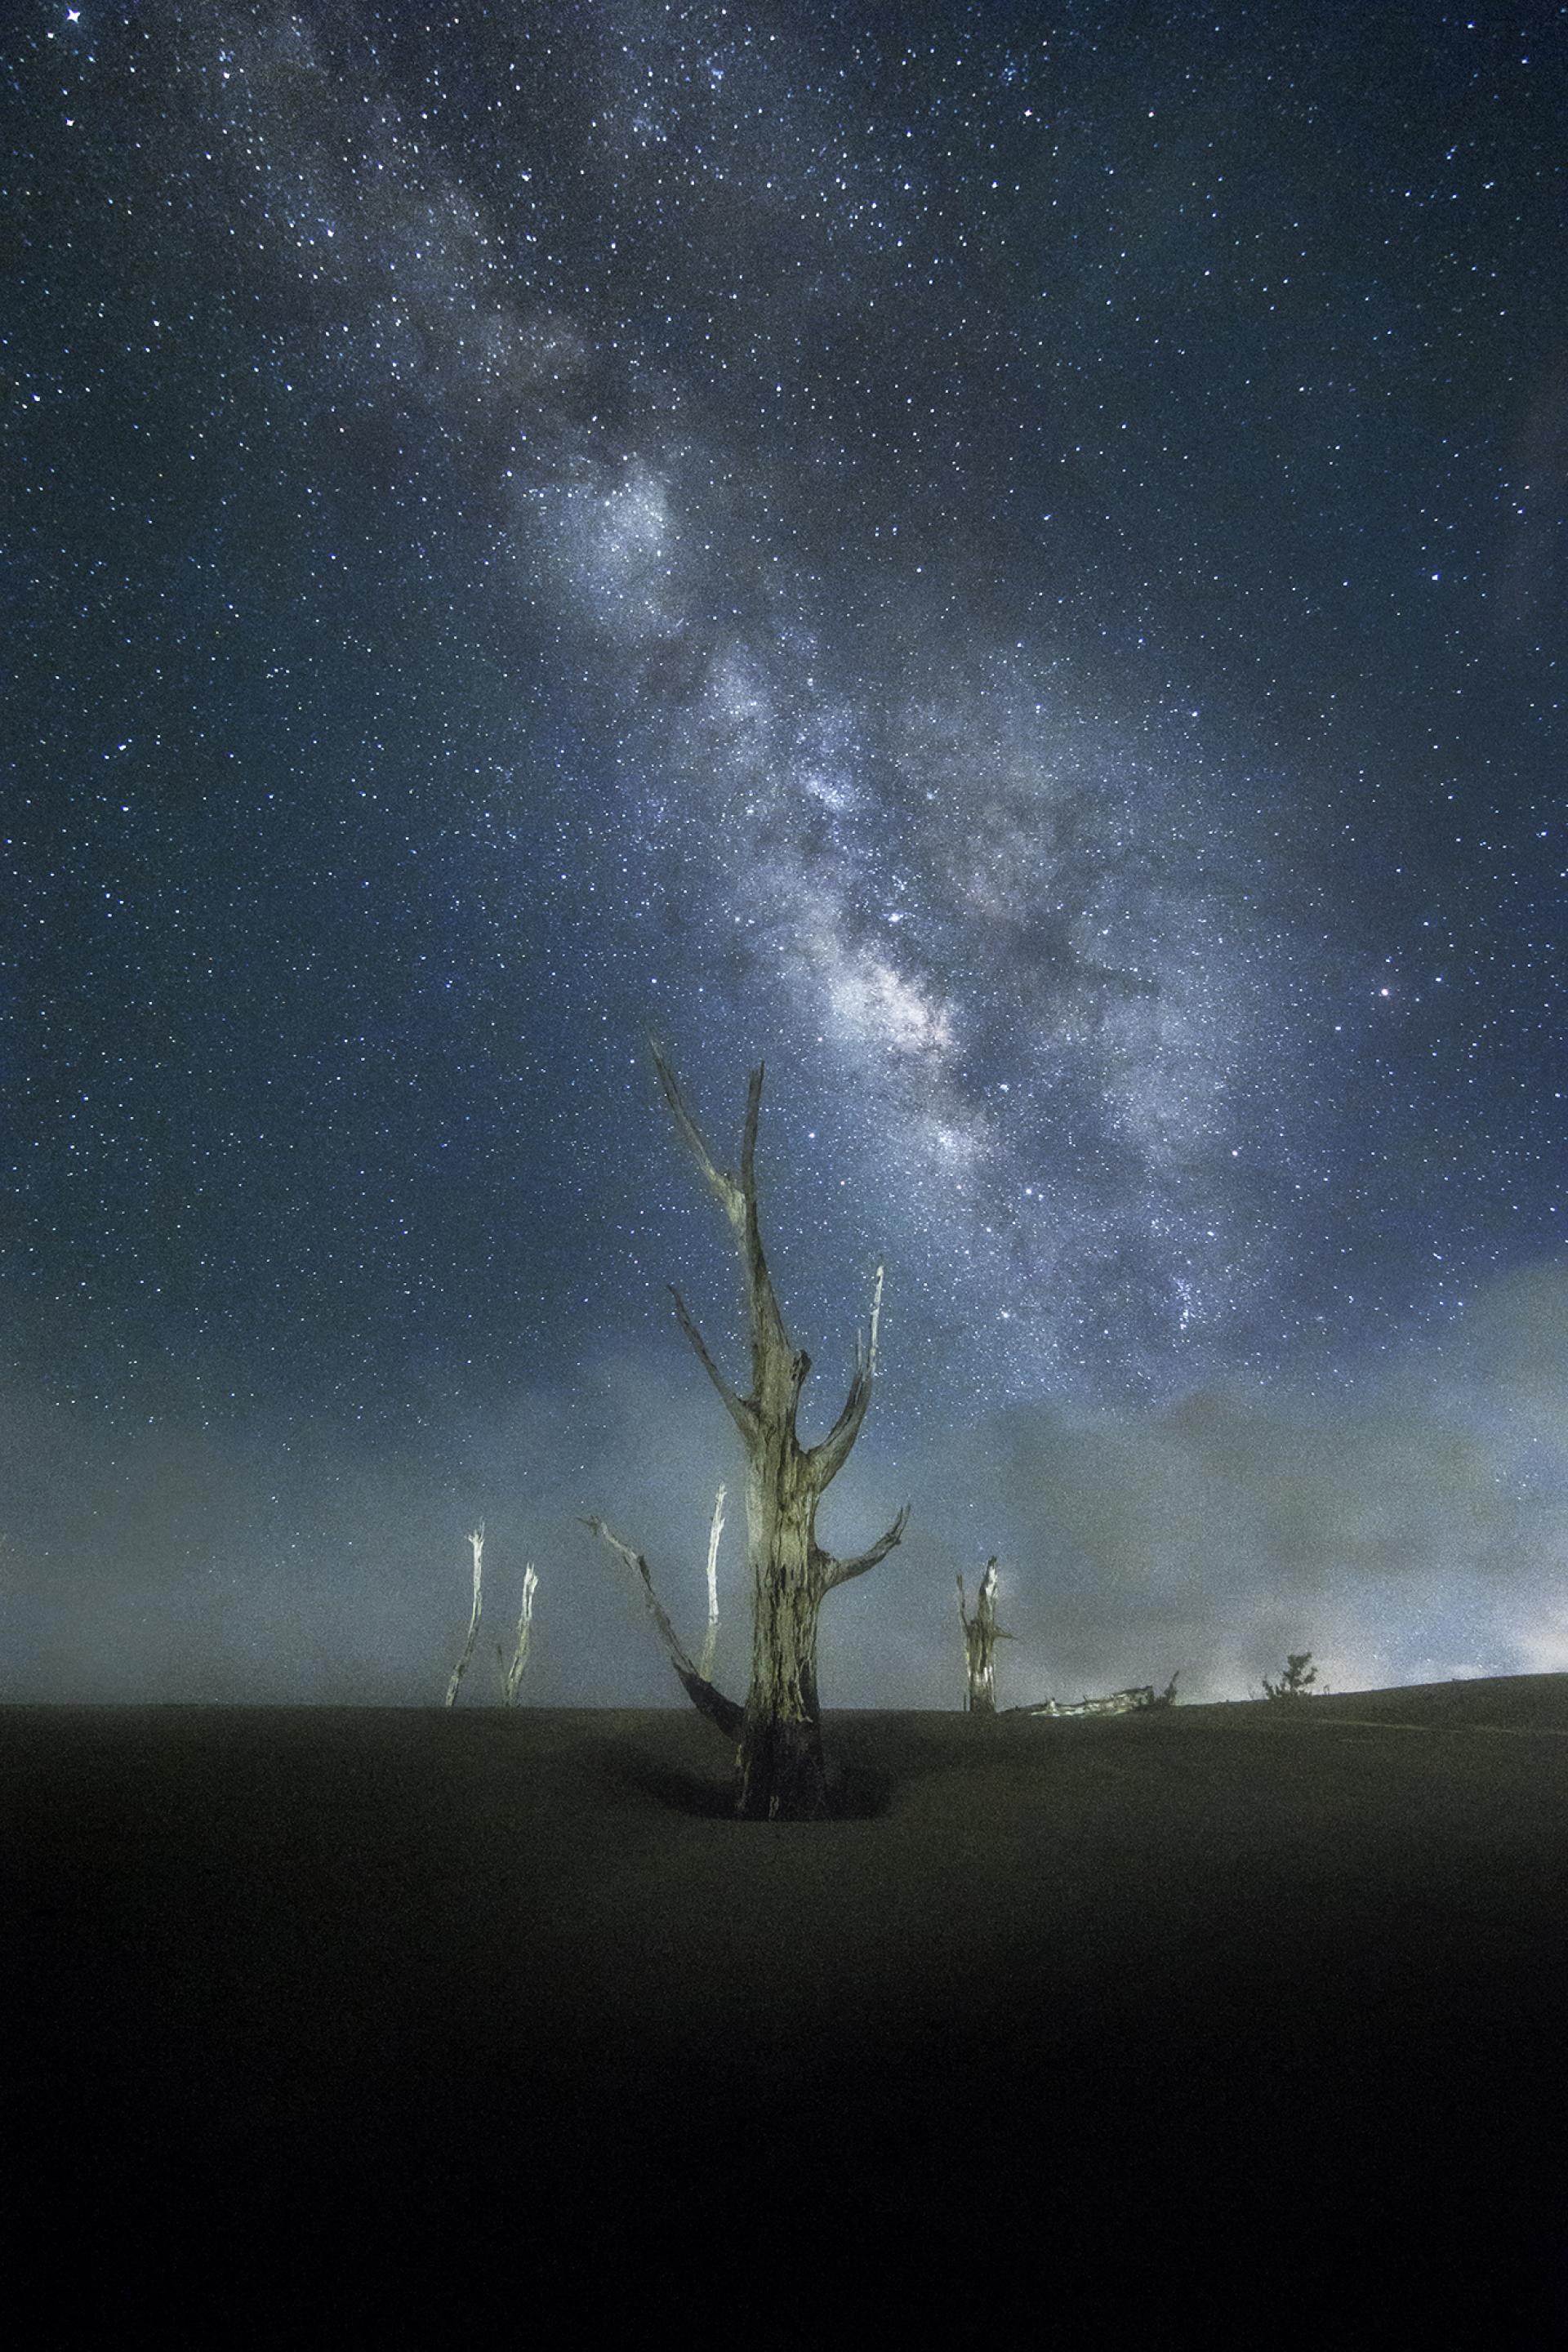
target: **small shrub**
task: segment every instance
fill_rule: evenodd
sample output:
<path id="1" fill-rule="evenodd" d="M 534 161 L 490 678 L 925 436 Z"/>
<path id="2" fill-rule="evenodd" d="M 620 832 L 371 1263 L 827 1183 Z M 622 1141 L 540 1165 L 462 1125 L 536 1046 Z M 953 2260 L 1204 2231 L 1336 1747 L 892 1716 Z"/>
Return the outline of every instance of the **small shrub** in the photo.
<path id="1" fill-rule="evenodd" d="M 1289 1654 L 1285 1668 L 1276 1683 L 1264 1678 L 1263 1688 L 1265 1697 L 1271 1701 L 1298 1699 L 1313 1695 L 1310 1686 L 1317 1681 L 1317 1668 L 1311 1664 L 1312 1653 L 1309 1652 Z"/>

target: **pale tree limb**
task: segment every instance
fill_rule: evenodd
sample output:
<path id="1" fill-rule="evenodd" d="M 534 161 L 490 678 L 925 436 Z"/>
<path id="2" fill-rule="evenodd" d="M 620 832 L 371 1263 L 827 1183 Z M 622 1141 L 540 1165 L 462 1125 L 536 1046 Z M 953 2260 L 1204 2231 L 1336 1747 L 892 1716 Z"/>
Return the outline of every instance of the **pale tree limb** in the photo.
<path id="1" fill-rule="evenodd" d="M 868 1571 L 880 1562 L 900 1541 L 910 1514 L 910 1507 L 905 1504 L 891 1527 L 866 1551 L 850 1559 L 842 1560 L 825 1555 L 826 1570 L 822 1588 L 825 1592 Z"/>
<path id="2" fill-rule="evenodd" d="M 669 1056 L 657 1039 L 649 1040 L 659 1085 L 684 1141 L 724 1211 L 739 1242 L 745 1279 L 753 1366 L 753 1396 L 760 1408 L 767 1370 L 782 1362 L 788 1362 L 796 1397 L 809 1368 L 808 1359 L 792 1351 L 761 1242 L 757 1208 L 755 1152 L 765 1066 L 760 1064 L 750 1075 L 739 1181 L 719 1169 L 683 1097 Z"/>
<path id="3" fill-rule="evenodd" d="M 1151 1685 L 1128 1687 L 1101 1697 L 1085 1697 L 1077 1702 L 1045 1700 L 1003 1710 L 1005 1715 L 1044 1717 L 1079 1717 L 1124 1714 L 1157 1708 L 1164 1702 L 1156 1696 Z"/>
<path id="4" fill-rule="evenodd" d="M 644 1598 L 678 1675 L 693 1704 L 731 1738 L 739 1738 L 744 1717 L 744 1708 L 723 1695 L 706 1678 L 684 1649 L 655 1592 L 650 1571 L 645 1558 L 615 1535 L 596 1516 L 582 1522 L 606 1544 L 639 1576 L 643 1589 Z"/>
<path id="5" fill-rule="evenodd" d="M 790 1363 L 794 1392 L 796 1399 L 809 1369 L 808 1356 L 792 1350 L 761 1241 L 755 1172 L 755 1152 L 765 1066 L 761 1064 L 750 1074 L 742 1155 L 742 1216 L 740 1228 L 746 1282 L 753 1360 L 753 1392 L 761 1399 L 767 1365 L 787 1360 Z"/>
<path id="6" fill-rule="evenodd" d="M 959 1573 L 957 1580 L 959 1613 L 966 1633 L 976 1621 L 989 1596 L 994 1605 L 997 1562 L 994 1555 L 988 1561 L 977 1599 L 977 1619 L 971 1619 L 966 1611 L 966 1592 L 963 1574 Z M 993 1639 L 1014 1639 L 1017 1637 L 1010 1631 L 994 1624 L 990 1629 Z"/>
<path id="7" fill-rule="evenodd" d="M 729 1382 L 713 1360 L 679 1291 L 673 1286 L 669 1286 L 679 1327 L 692 1347 L 716 1391 L 743 1436 L 750 1437 L 755 1433 L 756 1408 L 751 1400 L 742 1398 Z"/>
<path id="8" fill-rule="evenodd" d="M 997 1640 L 1016 1638 L 996 1622 L 998 1564 L 995 1555 L 989 1558 L 979 1586 L 973 1615 L 968 1611 L 963 1574 L 957 1576 L 958 1608 L 964 1638 L 967 1680 L 965 1706 L 968 1711 L 994 1716 L 994 1645 Z"/>
<path id="9" fill-rule="evenodd" d="M 465 1647 L 453 1671 L 447 1692 L 445 1704 L 449 1708 L 455 1706 L 459 1687 L 475 1648 L 481 1611 L 482 1591 L 482 1560 L 484 1542 L 484 1526 L 483 1521 L 468 1537 L 473 1559 L 473 1585 L 471 1616 Z"/>
<path id="10" fill-rule="evenodd" d="M 660 1087 L 682 1139 L 732 1225 L 740 1232 L 744 1223 L 744 1202 L 742 1186 L 731 1176 L 718 1167 L 683 1097 L 668 1055 L 657 1038 L 649 1038 L 652 1055 Z"/>
<path id="11" fill-rule="evenodd" d="M 708 1622 L 700 1670 L 702 1678 L 710 1682 L 716 1651 L 719 1619 L 717 1583 L 717 1558 L 720 1540 L 725 1522 L 724 1508 L 726 1489 L 721 1484 L 717 1491 L 710 1521 L 706 1567 L 708 1602 Z"/>
<path id="12" fill-rule="evenodd" d="M 885 1268 L 879 1265 L 874 1280 L 868 1345 L 857 1334 L 855 1369 L 847 1400 L 836 1423 L 825 1438 L 808 1452 L 807 1460 L 817 1493 L 822 1493 L 843 1466 L 857 1439 L 870 1402 L 874 1380 Z"/>
<path id="13" fill-rule="evenodd" d="M 504 1705 L 516 1705 L 519 1688 L 530 1654 L 533 1601 L 538 1580 L 532 1563 L 525 1565 L 521 1610 L 512 1657 L 509 1663 L 500 1645 L 497 1644 L 496 1654 L 501 1675 Z"/>

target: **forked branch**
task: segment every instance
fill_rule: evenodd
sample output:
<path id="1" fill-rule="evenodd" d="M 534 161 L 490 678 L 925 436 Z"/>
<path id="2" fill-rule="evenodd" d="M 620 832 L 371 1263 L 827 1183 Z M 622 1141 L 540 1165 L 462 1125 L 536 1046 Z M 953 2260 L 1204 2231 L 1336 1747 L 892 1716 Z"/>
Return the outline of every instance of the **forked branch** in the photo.
<path id="1" fill-rule="evenodd" d="M 754 1433 L 757 1415 L 754 1402 L 739 1395 L 714 1361 L 679 1291 L 673 1286 L 669 1286 L 679 1327 L 692 1347 L 716 1391 L 742 1435 L 750 1439 Z"/>
<path id="2" fill-rule="evenodd" d="M 822 1590 L 830 1591 L 875 1567 L 900 1543 L 908 1523 L 910 1507 L 905 1504 L 891 1527 L 867 1551 L 843 1561 L 824 1554 L 826 1562 Z"/>
<path id="3" fill-rule="evenodd" d="M 606 1543 L 639 1576 L 646 1602 L 679 1677 L 692 1703 L 731 1738 L 739 1738 L 744 1717 L 744 1708 L 723 1695 L 703 1675 L 686 1652 L 655 1591 L 646 1558 L 614 1534 L 602 1520 L 595 1517 L 583 1520 L 589 1530 Z"/>
<path id="4" fill-rule="evenodd" d="M 846 1402 L 834 1426 L 807 1456 L 813 1480 L 818 1494 L 823 1492 L 844 1465 L 853 1447 L 868 1408 L 874 1382 L 884 1271 L 879 1265 L 874 1280 L 868 1342 L 857 1334 L 855 1368 Z"/>
<path id="5" fill-rule="evenodd" d="M 656 1038 L 649 1038 L 650 1049 L 660 1087 L 679 1132 L 701 1172 L 738 1234 L 742 1232 L 744 1222 L 744 1202 L 742 1185 L 718 1167 L 681 1094 L 672 1065 L 666 1051 Z M 760 1080 L 760 1072 L 754 1075 L 753 1084 Z"/>
<path id="6" fill-rule="evenodd" d="M 762 1245 L 757 1208 L 755 1155 L 764 1066 L 759 1065 L 750 1075 L 739 1181 L 718 1167 L 683 1097 L 670 1058 L 656 1039 L 649 1041 L 661 1089 L 681 1136 L 725 1213 L 740 1247 L 745 1280 L 753 1372 L 752 1387 L 759 1402 L 766 1391 L 768 1370 L 795 1362 Z M 804 1359 L 794 1381 L 796 1394 L 805 1374 Z"/>
<path id="7" fill-rule="evenodd" d="M 741 1161 L 742 1215 L 740 1232 L 747 1295 L 753 1365 L 753 1389 L 760 1401 L 766 1390 L 768 1368 L 789 1364 L 795 1396 L 809 1367 L 809 1359 L 793 1352 L 761 1241 L 755 1169 L 757 1134 L 765 1066 L 761 1064 L 750 1074 Z"/>

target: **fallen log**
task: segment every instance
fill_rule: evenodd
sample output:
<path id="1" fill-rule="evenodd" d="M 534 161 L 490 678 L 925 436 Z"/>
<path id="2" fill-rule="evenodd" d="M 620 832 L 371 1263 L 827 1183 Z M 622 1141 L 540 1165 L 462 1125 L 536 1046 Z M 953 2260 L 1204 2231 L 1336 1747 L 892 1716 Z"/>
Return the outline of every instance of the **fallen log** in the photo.
<path id="1" fill-rule="evenodd" d="M 1153 1707 L 1170 1703 L 1168 1698 L 1158 1697 L 1152 1685 L 1131 1686 L 1100 1697 L 1083 1697 L 1077 1701 L 1047 1699 L 1002 1710 L 1005 1715 L 1054 1717 L 1114 1716 Z"/>

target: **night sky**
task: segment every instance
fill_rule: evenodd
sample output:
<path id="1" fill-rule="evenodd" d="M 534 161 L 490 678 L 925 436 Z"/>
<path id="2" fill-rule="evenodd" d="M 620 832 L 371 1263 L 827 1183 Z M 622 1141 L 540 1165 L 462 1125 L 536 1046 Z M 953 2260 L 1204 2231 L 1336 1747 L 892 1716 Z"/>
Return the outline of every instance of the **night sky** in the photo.
<path id="1" fill-rule="evenodd" d="M 856 1550 L 912 1500 L 905 1546 L 824 1612 L 826 1704 L 957 1705 L 963 1683 L 952 1575 L 1003 1558 L 1002 1703 L 1148 1679 L 1235 1696 L 1309 1645 L 1335 1685 L 1568 1667 L 1568 1287 L 1563 1253 L 1568 382 L 1568 11 L 1545 5 L 79 5 L 20 8 L 5 43 L 4 1227 L 0 1696 L 439 1700 L 468 1615 L 468 1528 L 483 1517 L 495 1639 L 537 1564 L 535 1702 L 672 1704 L 680 1696 L 622 1569 L 577 1523 L 595 1511 L 649 1553 L 677 1622 L 696 1637 L 713 1486 L 737 1475 L 730 1426 L 670 1317 L 672 1280 L 737 1372 L 740 1295 L 727 1234 L 659 1104 L 645 1039 L 666 1039 L 719 1157 L 734 1158 L 749 1066 L 763 1059 L 763 1210 L 786 1316 L 815 1360 L 806 1435 L 836 1414 L 877 1264 L 887 1265 L 879 1394 L 822 1531 Z M 720 1679 L 745 1680 L 739 1494 L 731 1492 Z M 495 1696 L 485 1642 L 463 1703 Z"/>

